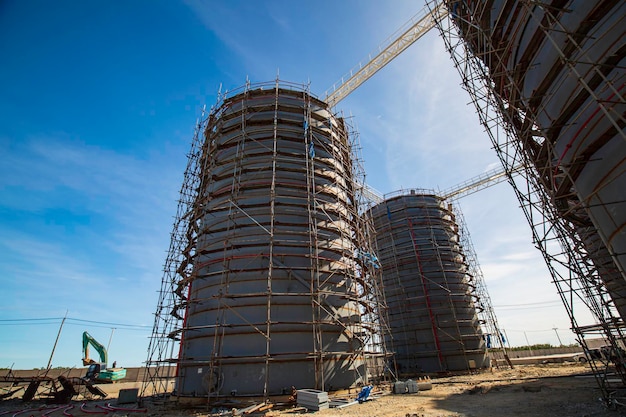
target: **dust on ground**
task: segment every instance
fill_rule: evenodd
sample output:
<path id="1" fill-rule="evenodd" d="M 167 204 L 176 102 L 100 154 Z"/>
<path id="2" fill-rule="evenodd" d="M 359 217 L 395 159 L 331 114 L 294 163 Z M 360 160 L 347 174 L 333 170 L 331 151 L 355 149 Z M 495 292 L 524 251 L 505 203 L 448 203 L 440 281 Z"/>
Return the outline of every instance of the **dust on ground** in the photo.
<path id="1" fill-rule="evenodd" d="M 301 407 L 277 404 L 270 410 L 243 415 L 253 417 L 293 417 L 297 416 L 326 417 L 518 417 L 525 416 L 584 417 L 611 417 L 626 416 L 626 408 L 608 409 L 602 400 L 599 388 L 587 365 L 574 363 L 538 365 L 517 365 L 514 369 L 504 368 L 468 375 L 454 376 L 432 379 L 432 389 L 413 394 L 392 395 L 388 387 L 376 387 L 369 401 L 342 408 L 334 408 L 311 412 Z M 124 415 L 135 416 L 141 415 L 170 417 L 185 416 L 203 417 L 208 416 L 232 416 L 235 407 L 240 414 L 242 409 L 251 404 L 241 403 L 237 407 L 209 405 L 203 405 L 192 408 L 184 408 L 172 402 L 166 403 L 145 399 L 138 405 L 114 407 L 115 400 L 110 399 L 97 402 L 87 402 L 83 407 L 87 412 L 80 411 L 81 402 L 73 402 L 74 407 L 64 415 L 85 416 L 92 415 L 94 410 L 104 414 L 109 403 L 108 415 L 120 416 Z M 63 416 L 62 408 L 51 412 L 52 408 L 37 410 L 37 404 L 25 404 L 18 400 L 5 400 L 0 403 L 0 415 Z"/>

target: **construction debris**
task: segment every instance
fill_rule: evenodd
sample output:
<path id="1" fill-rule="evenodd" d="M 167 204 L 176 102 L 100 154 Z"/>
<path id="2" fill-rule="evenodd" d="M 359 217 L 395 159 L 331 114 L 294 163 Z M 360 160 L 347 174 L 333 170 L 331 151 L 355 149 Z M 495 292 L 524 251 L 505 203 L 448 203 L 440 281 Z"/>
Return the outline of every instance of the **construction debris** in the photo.
<path id="1" fill-rule="evenodd" d="M 392 391 L 395 394 L 409 394 L 418 393 L 419 391 L 430 390 L 432 389 L 432 382 L 430 377 L 423 377 L 416 380 L 410 379 L 403 381 L 397 381 L 393 384 Z"/>
<path id="2" fill-rule="evenodd" d="M 331 408 L 343 408 L 354 405 L 360 403 L 356 400 L 352 401 L 345 399 L 334 399 L 330 401 L 329 406 Z"/>
<path id="3" fill-rule="evenodd" d="M 320 411 L 318 410 L 329 408 L 329 403 L 330 405 L 328 394 L 327 392 L 310 389 L 301 389 L 297 391 L 297 403 L 298 405 L 306 408 L 310 411 Z"/>
<path id="4" fill-rule="evenodd" d="M 433 386 L 432 381 L 430 377 L 426 376 L 427 377 L 422 377 L 418 378 L 417 383 L 418 390 L 421 391 L 432 390 Z"/>

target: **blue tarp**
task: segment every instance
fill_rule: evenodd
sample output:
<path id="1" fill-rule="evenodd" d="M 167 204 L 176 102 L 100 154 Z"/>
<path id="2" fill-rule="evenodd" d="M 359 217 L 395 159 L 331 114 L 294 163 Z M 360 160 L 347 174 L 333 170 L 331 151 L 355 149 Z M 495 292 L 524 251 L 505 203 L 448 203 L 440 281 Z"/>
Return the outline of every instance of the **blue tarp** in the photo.
<path id="1" fill-rule="evenodd" d="M 366 401 L 373 387 L 374 386 L 371 385 L 363 387 L 357 397 L 357 401 L 360 403 Z"/>

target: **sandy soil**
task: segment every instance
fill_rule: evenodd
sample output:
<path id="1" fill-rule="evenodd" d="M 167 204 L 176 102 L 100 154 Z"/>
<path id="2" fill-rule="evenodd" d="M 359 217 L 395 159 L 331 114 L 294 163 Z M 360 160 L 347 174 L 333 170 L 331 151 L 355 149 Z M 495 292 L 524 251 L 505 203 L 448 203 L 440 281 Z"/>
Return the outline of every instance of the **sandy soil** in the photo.
<path id="1" fill-rule="evenodd" d="M 512 369 L 495 369 L 491 372 L 433 379 L 433 390 L 423 390 L 416 394 L 392 395 L 387 388 L 376 387 L 372 400 L 339 409 L 335 408 L 312 412 L 298 406 L 282 407 L 276 406 L 270 410 L 246 415 L 253 417 L 289 417 L 306 415 L 313 417 L 494 417 L 550 416 L 561 417 L 584 416 L 589 417 L 612 416 L 626 416 L 626 409 L 608 410 L 600 400 L 600 393 L 594 378 L 588 374 L 589 369 L 585 365 L 566 363 L 539 365 L 519 365 Z M 192 408 L 184 408 L 171 404 L 157 404 L 150 400 L 142 401 L 142 410 L 104 410 L 107 403 L 115 408 L 115 397 L 102 401 L 89 401 L 84 406 L 85 412 L 80 410 L 81 401 L 74 401 L 72 410 L 60 408 L 52 412 L 52 406 L 39 410 L 43 403 L 24 403 L 18 400 L 7 400 L 0 402 L 0 416 L 5 415 L 41 416 L 45 414 L 52 417 L 65 415 L 84 416 L 93 415 L 94 411 L 117 416 L 130 415 L 167 416 L 232 416 L 232 406 L 219 407 L 203 405 Z M 137 404 L 118 406 L 122 408 L 136 408 Z M 249 404 L 242 403 L 237 405 L 240 410 Z"/>
<path id="2" fill-rule="evenodd" d="M 452 416 L 456 417 L 547 416 L 617 416 L 621 413 L 607 410 L 599 399 L 599 390 L 593 377 L 578 377 L 572 376 L 587 372 L 585 367 L 577 366 L 549 365 L 551 366 L 518 366 L 512 370 L 494 371 L 493 373 L 444 378 L 434 381 L 433 389 L 410 395 L 384 395 L 373 401 L 339 410 L 325 410 L 318 412 L 315 416 L 365 417 L 363 416 L 396 417 L 415 416 L 419 417 Z"/>

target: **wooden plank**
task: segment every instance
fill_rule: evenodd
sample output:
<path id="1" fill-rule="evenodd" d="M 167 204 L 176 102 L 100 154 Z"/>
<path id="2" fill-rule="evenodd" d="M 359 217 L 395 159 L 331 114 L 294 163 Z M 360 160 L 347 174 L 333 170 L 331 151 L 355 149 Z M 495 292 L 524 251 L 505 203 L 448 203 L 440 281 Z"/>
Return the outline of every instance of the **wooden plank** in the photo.
<path id="1" fill-rule="evenodd" d="M 256 411 L 259 411 L 257 410 L 265 405 L 266 404 L 262 403 L 251 407 L 249 407 L 244 411 L 243 412 L 244 415 L 250 414 Z"/>
<path id="2" fill-rule="evenodd" d="M 269 403 L 258 409 L 259 412 L 265 411 L 270 409 L 273 408 L 274 404 L 273 403 Z"/>

